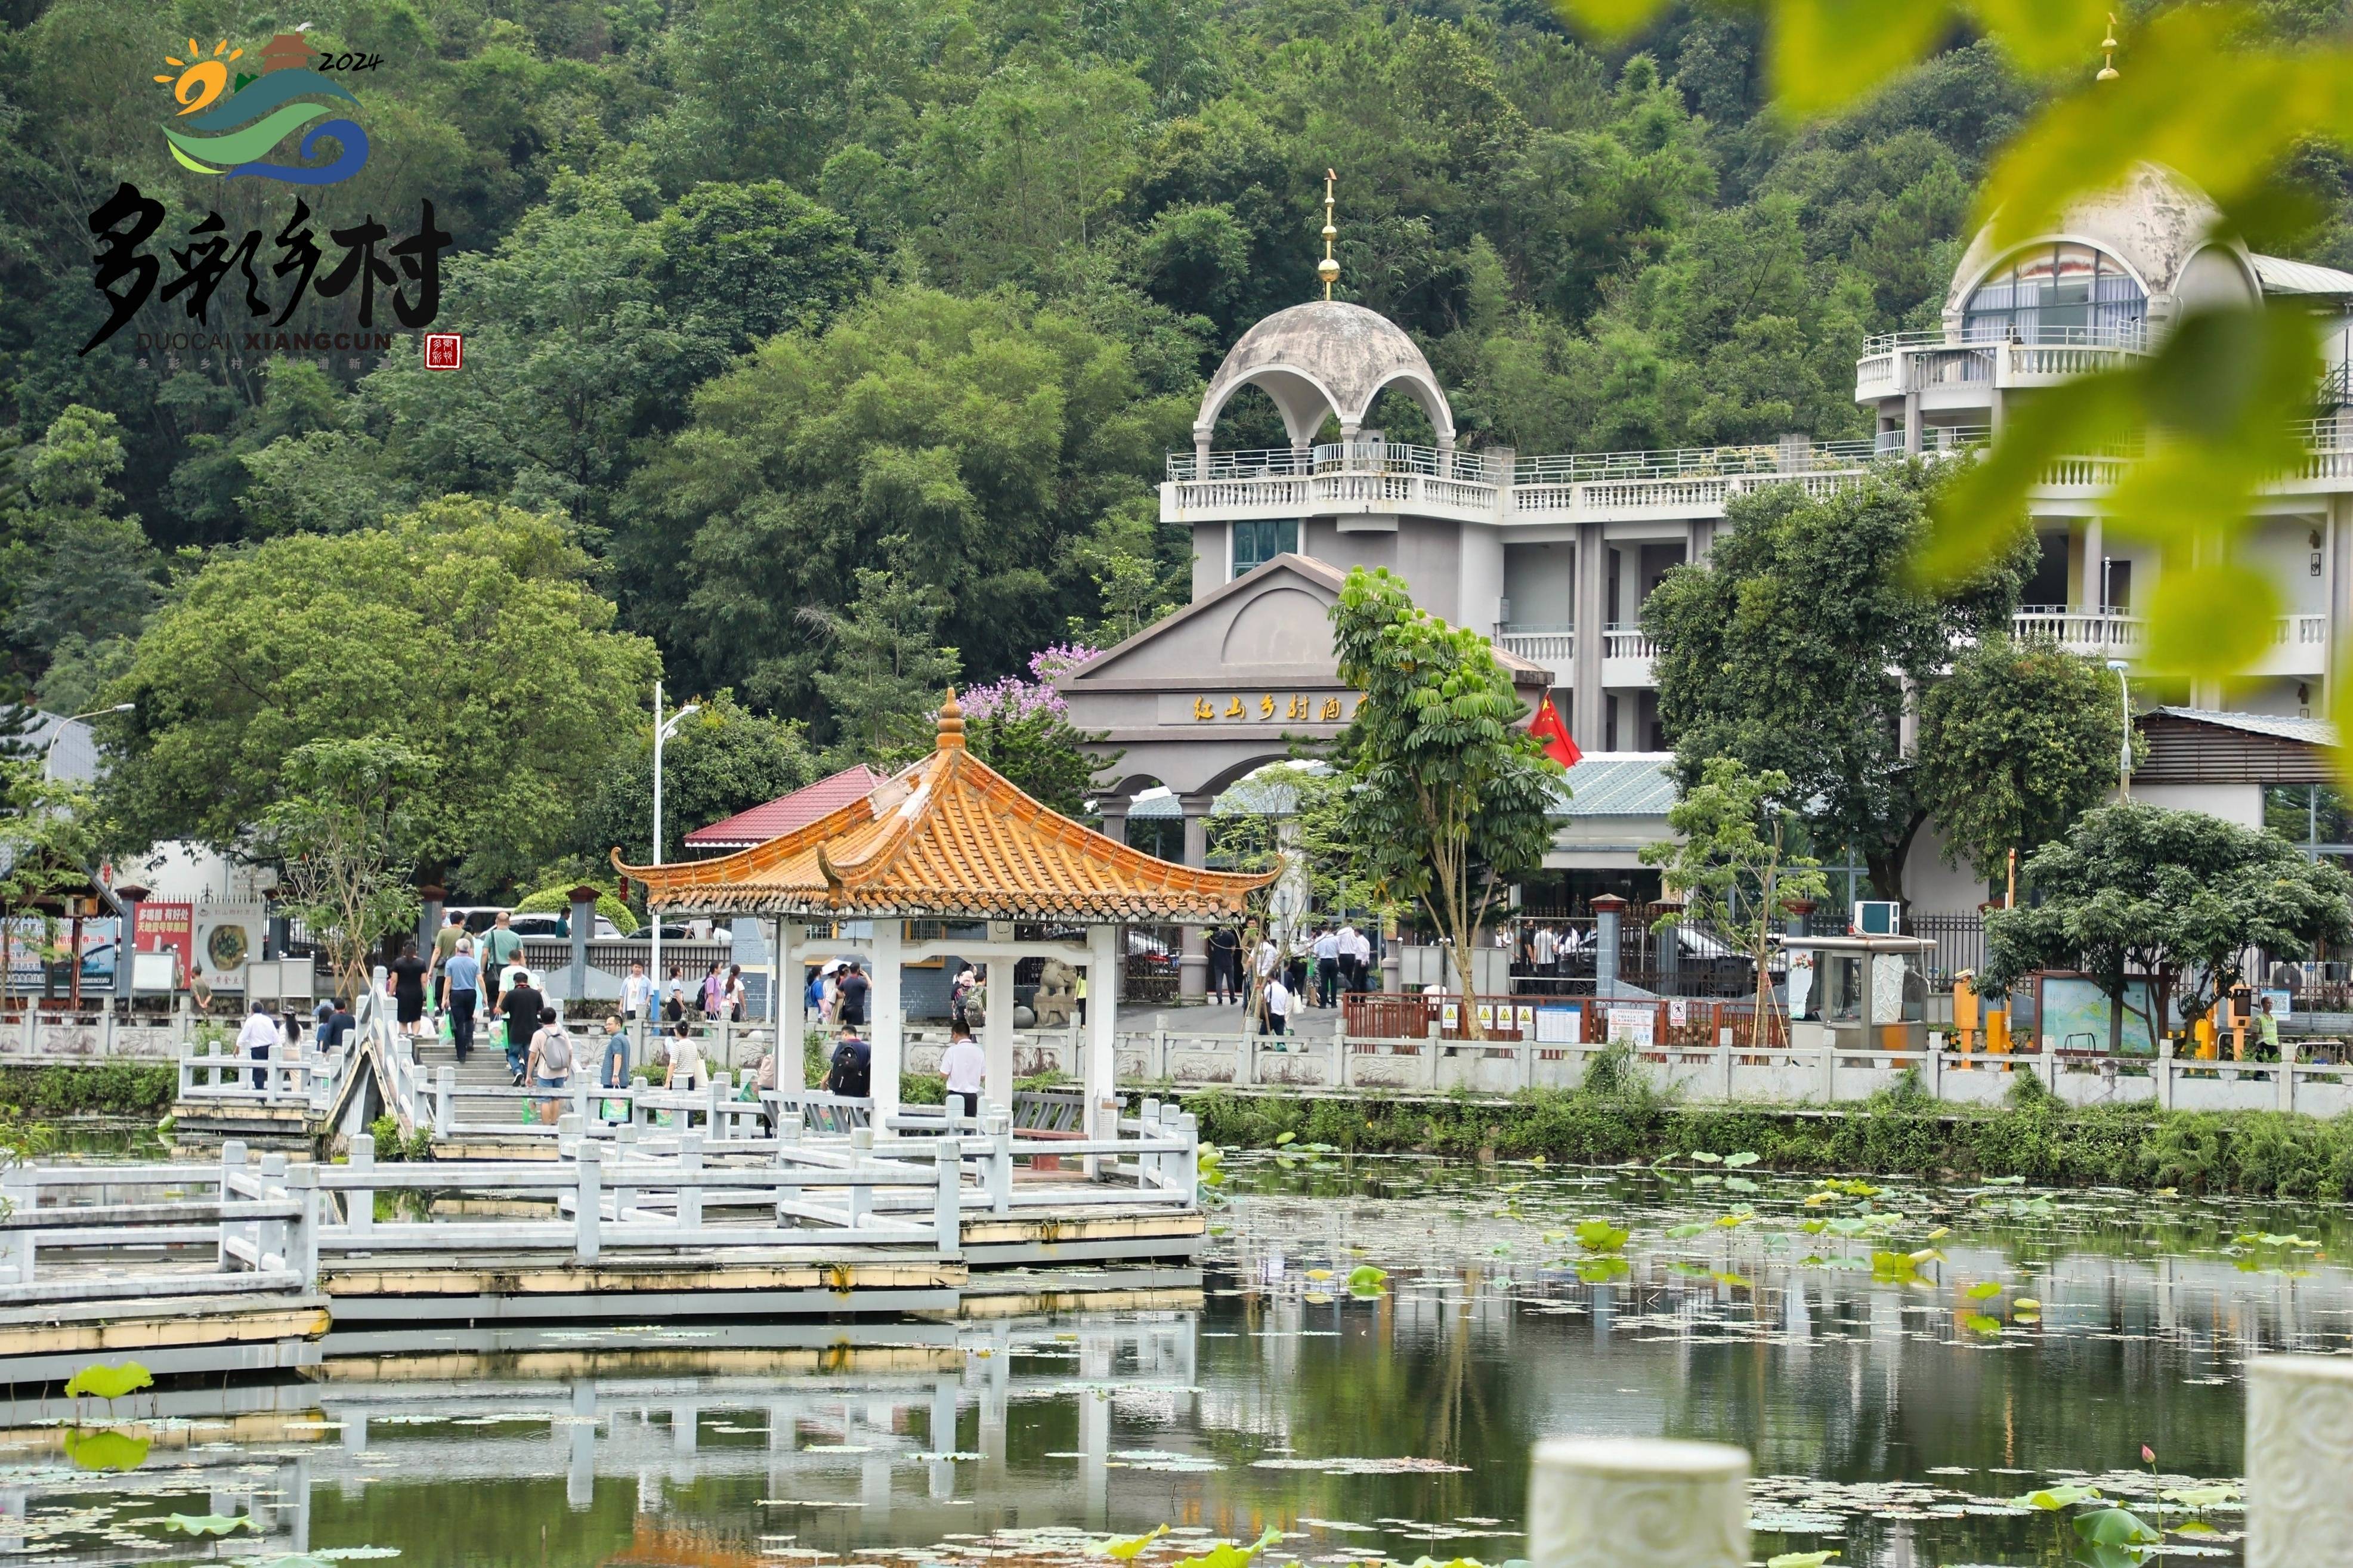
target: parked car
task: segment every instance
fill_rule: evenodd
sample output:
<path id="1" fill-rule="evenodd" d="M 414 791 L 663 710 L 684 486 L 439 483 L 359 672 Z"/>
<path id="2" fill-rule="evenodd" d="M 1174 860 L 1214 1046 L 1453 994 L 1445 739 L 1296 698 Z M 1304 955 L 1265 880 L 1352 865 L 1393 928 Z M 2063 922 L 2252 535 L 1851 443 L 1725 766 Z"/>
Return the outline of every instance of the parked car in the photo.
<path id="1" fill-rule="evenodd" d="M 665 943 L 676 943 L 703 941 L 731 942 L 733 938 L 732 928 L 715 926 L 710 936 L 698 938 L 689 924 L 665 922 L 660 926 L 660 939 Z M 648 924 L 628 934 L 624 940 L 651 942 L 654 928 Z"/>
<path id="2" fill-rule="evenodd" d="M 528 940 L 567 940 L 570 934 L 568 915 L 557 913 L 514 914 L 510 921 L 512 929 Z M 596 920 L 593 939 L 602 941 L 621 940 L 621 933 L 608 919 L 599 915 Z"/>

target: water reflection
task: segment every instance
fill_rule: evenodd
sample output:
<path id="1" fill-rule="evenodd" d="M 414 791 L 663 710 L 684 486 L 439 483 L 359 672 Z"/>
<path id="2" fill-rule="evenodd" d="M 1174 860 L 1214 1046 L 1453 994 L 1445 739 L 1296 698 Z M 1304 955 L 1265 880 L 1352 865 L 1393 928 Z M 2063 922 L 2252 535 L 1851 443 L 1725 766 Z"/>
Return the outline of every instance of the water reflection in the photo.
<path id="1" fill-rule="evenodd" d="M 1516 1557 L 1529 1443 L 1557 1431 L 1694 1436 L 1740 1442 L 1757 1455 L 1758 1552 L 1836 1549 L 1848 1564 L 2032 1562 L 2047 1556 L 2057 1521 L 2000 1501 L 2054 1479 L 2092 1477 L 2126 1497 L 2238 1471 L 2244 1358 L 2259 1351 L 2348 1349 L 2353 1292 L 2330 1254 L 2337 1219 L 2108 1194 L 2064 1196 L 2052 1220 L 2016 1225 L 1972 1194 L 1906 1188 L 1878 1205 L 1903 1217 L 1860 1242 L 1808 1230 L 1807 1184 L 1761 1183 L 1749 1221 L 1715 1196 L 1643 1177 L 1363 1168 L 1245 1172 L 1202 1291 L 1149 1310 L 1042 1314 L 1008 1297 L 1002 1318 L 876 1328 L 819 1325 L 406 1331 L 339 1337 L 313 1382 L 164 1391 L 119 1403 L 152 1451 L 130 1476 L 74 1469 L 61 1407 L 13 1406 L 0 1466 L 0 1554 L 86 1563 L 171 1562 L 375 1546 L 426 1564 L 976 1562 L 986 1552 L 1078 1559 L 1082 1534 L 1178 1527 L 1171 1543 L 1291 1531 L 1269 1557 L 1325 1562 Z M 1621 1263 L 1600 1270 L 1571 1237 L 1577 1219 L 1599 1214 L 1635 1232 Z M 156 1523 L 172 1512 L 250 1521 L 196 1551 Z M 2184 1547 L 2235 1557 L 2236 1513 L 2222 1509 Z M 2242 1247 L 2231 1238 L 2301 1221 L 2320 1247 Z M 1388 1272 L 1377 1297 L 1353 1299 L 1347 1273 L 1366 1261 Z"/>

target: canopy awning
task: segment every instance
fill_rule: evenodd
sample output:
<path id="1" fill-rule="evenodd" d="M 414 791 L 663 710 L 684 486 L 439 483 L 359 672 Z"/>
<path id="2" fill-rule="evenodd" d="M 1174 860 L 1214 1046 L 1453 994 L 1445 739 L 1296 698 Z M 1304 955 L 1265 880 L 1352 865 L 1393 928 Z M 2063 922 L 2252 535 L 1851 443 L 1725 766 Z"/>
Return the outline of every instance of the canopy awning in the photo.
<path id="1" fill-rule="evenodd" d="M 942 710 L 935 752 L 873 789 L 801 828 L 731 856 L 652 867 L 629 867 L 613 851 L 615 868 L 646 886 L 649 910 L 747 913 L 818 919 L 932 918 L 1107 923 L 1143 921 L 1207 923 L 1240 917 L 1248 896 L 1275 877 L 1209 871 L 1161 860 L 1056 814 L 973 756 L 965 747 L 962 711 L 951 691 Z"/>

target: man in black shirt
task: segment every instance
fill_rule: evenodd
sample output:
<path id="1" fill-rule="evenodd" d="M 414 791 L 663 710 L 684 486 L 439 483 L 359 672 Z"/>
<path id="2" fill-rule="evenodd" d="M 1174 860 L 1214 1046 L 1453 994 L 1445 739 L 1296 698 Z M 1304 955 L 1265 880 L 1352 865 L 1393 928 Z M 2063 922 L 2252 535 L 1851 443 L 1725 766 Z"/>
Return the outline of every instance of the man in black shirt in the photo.
<path id="1" fill-rule="evenodd" d="M 868 1020 L 868 1005 L 871 985 L 859 963 L 853 960 L 839 983 L 839 1023 L 846 1028 L 863 1026 Z"/>
<path id="2" fill-rule="evenodd" d="M 547 1005 L 533 986 L 527 973 L 518 972 L 514 985 L 501 997 L 500 1007 L 507 1022 L 506 1054 L 515 1087 L 522 1085 L 522 1068 L 533 1036 L 540 1026 L 540 1014 Z"/>
<path id="3" fill-rule="evenodd" d="M 329 1004 L 327 1015 L 320 1024 L 317 1034 L 318 1047 L 323 1052 L 340 1048 L 355 1026 L 355 1021 L 345 999 L 337 996 Z"/>
<path id="4" fill-rule="evenodd" d="M 865 1098 L 871 1094 L 871 1047 L 854 1026 L 844 1024 L 827 1077 L 825 1086 L 827 1092 L 849 1098 Z"/>

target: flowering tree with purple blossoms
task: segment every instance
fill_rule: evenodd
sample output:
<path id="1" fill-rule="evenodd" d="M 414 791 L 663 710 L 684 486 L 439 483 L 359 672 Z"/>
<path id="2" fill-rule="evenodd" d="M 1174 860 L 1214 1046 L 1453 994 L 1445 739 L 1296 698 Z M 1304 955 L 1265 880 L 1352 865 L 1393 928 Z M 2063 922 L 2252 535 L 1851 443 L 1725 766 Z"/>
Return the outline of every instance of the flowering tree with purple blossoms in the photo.
<path id="1" fill-rule="evenodd" d="M 1052 683 L 1055 677 L 1096 657 L 1097 648 L 1071 642 L 1047 647 L 1029 658 L 1030 679 L 1009 677 L 962 692 L 959 700 L 967 721 L 967 742 L 974 754 L 1051 809 L 1073 818 L 1098 819 L 1092 802 L 1101 788 L 1100 773 L 1118 759 L 1115 752 L 1089 752 L 1082 748 L 1103 743 L 1105 734 L 1080 731 L 1070 722 L 1066 703 Z"/>

